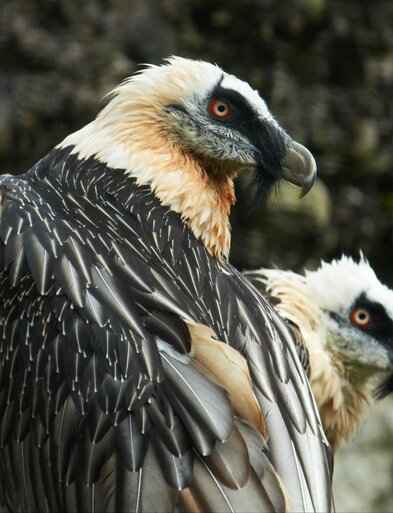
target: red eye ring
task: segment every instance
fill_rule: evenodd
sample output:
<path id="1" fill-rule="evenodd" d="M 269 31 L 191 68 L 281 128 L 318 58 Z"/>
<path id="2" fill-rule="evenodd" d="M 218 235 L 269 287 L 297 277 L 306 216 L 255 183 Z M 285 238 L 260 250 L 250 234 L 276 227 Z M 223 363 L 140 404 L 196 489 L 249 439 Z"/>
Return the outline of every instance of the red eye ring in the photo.
<path id="1" fill-rule="evenodd" d="M 372 321 L 372 317 L 370 313 L 366 308 L 361 307 L 357 307 L 352 310 L 350 318 L 353 325 L 358 327 L 360 328 L 364 328 L 369 327 Z"/>
<path id="2" fill-rule="evenodd" d="M 209 111 L 212 116 L 217 119 L 222 120 L 226 119 L 231 115 L 231 111 L 228 104 L 224 101 L 219 99 L 215 99 L 213 100 L 212 100 L 209 106 Z"/>

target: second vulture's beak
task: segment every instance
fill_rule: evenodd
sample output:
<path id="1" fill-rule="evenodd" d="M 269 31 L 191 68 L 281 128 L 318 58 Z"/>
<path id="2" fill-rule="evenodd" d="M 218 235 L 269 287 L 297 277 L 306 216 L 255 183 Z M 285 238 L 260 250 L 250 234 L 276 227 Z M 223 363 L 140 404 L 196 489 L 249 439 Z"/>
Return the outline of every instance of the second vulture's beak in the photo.
<path id="1" fill-rule="evenodd" d="M 310 190 L 315 182 L 317 171 L 317 166 L 314 158 L 308 149 L 293 140 L 288 146 L 284 159 L 282 162 L 282 177 L 289 182 L 302 188 L 301 191 L 300 197 L 305 196 Z"/>

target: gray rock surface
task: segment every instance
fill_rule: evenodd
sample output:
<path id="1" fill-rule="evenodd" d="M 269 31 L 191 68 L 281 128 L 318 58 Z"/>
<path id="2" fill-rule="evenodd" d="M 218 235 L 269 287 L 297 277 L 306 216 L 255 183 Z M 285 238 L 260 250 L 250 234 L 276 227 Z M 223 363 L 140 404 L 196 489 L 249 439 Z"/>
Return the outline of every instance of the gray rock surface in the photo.
<path id="1" fill-rule="evenodd" d="M 259 90 L 283 126 L 314 153 L 318 163 L 320 180 L 310 195 L 298 203 L 290 191 L 283 191 L 283 201 L 258 212 L 253 218 L 244 216 L 250 198 L 243 181 L 238 184 L 238 202 L 232 217 L 233 231 L 232 261 L 241 268 L 275 265 L 296 270 L 316 266 L 321 258 L 330 259 L 344 252 L 357 256 L 361 248 L 381 277 L 393 287 L 393 2 L 388 0 L 115 0 L 1 0 L 0 10 L 0 170 L 17 173 L 27 169 L 67 134 L 85 124 L 97 113 L 99 100 L 120 81 L 135 71 L 140 62 L 159 63 L 163 57 L 174 54 L 213 61 L 250 82 Z M 382 453 L 393 452 L 392 433 L 385 427 L 392 424 L 392 402 L 381 404 L 378 416 L 383 435 L 369 435 L 373 443 L 366 458 L 361 440 L 353 449 L 357 455 L 348 464 L 343 452 L 337 463 L 337 476 L 361 491 L 352 495 L 338 491 L 339 511 L 392 511 L 392 465 L 382 458 Z M 382 489 L 376 500 L 369 487 L 373 478 L 373 490 Z"/>
<path id="2" fill-rule="evenodd" d="M 337 512 L 353 512 L 364 513 L 389 512 L 393 511 L 393 453 L 392 449 L 393 429 L 393 398 L 389 398 L 374 407 L 367 422 L 362 425 L 359 435 L 352 444 L 340 447 L 337 454 L 335 464 L 334 489 Z"/>

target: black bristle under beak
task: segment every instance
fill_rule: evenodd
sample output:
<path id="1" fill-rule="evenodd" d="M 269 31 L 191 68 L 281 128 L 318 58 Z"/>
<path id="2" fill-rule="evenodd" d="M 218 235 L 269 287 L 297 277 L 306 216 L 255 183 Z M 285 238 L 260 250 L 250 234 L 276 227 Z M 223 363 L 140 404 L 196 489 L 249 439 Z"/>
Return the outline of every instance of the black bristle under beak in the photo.
<path id="1" fill-rule="evenodd" d="M 262 172 L 257 168 L 254 172 L 251 182 L 251 185 L 255 192 L 251 201 L 250 210 L 250 215 L 259 207 L 265 205 L 272 191 L 278 184 L 277 178 L 271 174 Z"/>
<path id="2" fill-rule="evenodd" d="M 255 155 L 257 165 L 251 183 L 255 193 L 251 202 L 251 213 L 258 207 L 265 204 L 273 188 L 281 182 L 282 178 L 282 163 L 285 158 L 287 150 L 287 143 L 288 137 L 283 130 L 270 123 L 258 121 L 253 131 L 253 136 L 251 139 L 254 145 L 258 150 Z"/>
<path id="3" fill-rule="evenodd" d="M 382 400 L 393 392 L 393 374 L 392 374 L 375 389 L 373 395 L 376 400 Z"/>

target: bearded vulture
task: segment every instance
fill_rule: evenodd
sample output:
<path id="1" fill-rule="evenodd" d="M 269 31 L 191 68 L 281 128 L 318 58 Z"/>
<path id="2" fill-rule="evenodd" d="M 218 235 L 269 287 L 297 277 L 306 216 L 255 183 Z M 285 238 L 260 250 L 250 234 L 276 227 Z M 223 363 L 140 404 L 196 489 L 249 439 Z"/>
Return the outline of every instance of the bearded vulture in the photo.
<path id="1" fill-rule="evenodd" d="M 390 392 L 389 386 L 393 378 L 393 292 L 379 281 L 366 259 L 362 255 L 358 263 L 345 255 L 341 259 L 327 263 L 323 262 L 317 271 L 306 271 L 305 276 L 288 271 L 265 269 L 245 273 L 246 277 L 261 291 L 268 294 L 278 311 L 287 322 L 298 346 L 299 355 L 308 374 L 312 390 L 318 406 L 327 438 L 335 452 L 344 438 L 348 443 L 357 432 L 361 418 L 367 415 L 375 395 L 382 396 Z"/>
<path id="2" fill-rule="evenodd" d="M 329 511 L 331 507 L 331 454 L 308 383 L 288 330 L 268 302 L 226 261 L 230 244 L 229 212 L 234 200 L 233 177 L 247 167 L 255 171 L 256 200 L 264 200 L 273 186 L 286 179 L 300 186 L 305 194 L 314 181 L 316 168 L 312 155 L 281 129 L 260 97 L 250 86 L 212 64 L 172 57 L 164 65 L 149 67 L 115 89 L 109 102 L 94 121 L 72 134 L 22 176 L 0 179 L 1 313 L 0 463 L 1 467 L 0 502 L 7 512 L 152 512 Z"/>

